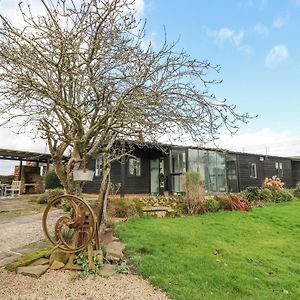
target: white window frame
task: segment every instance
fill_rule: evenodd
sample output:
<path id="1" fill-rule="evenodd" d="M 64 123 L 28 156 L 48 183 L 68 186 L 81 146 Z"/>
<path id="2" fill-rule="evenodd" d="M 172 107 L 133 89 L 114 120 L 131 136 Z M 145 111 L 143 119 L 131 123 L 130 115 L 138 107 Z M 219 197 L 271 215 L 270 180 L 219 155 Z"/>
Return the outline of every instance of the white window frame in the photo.
<path id="1" fill-rule="evenodd" d="M 257 178 L 257 167 L 256 163 L 252 163 L 254 162 L 250 163 L 249 164 L 249 177 L 252 178 Z"/>
<path id="2" fill-rule="evenodd" d="M 283 177 L 283 166 L 282 162 L 275 162 L 275 165 L 277 176 L 281 178 Z"/>
<path id="3" fill-rule="evenodd" d="M 102 157 L 100 154 L 97 158 L 96 156 L 95 163 L 95 176 L 100 176 L 102 172 L 102 161 L 103 163 Z"/>
<path id="4" fill-rule="evenodd" d="M 135 157 L 137 158 L 129 158 L 128 163 L 128 174 L 131 176 L 140 177 L 141 175 L 141 158 L 139 157 Z"/>

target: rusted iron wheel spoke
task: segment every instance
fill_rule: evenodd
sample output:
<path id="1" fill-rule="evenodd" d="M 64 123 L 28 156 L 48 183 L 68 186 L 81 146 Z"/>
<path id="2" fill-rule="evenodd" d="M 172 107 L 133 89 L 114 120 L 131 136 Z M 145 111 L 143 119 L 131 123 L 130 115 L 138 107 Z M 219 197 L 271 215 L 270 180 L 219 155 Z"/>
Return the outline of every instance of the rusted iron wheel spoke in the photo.
<path id="1" fill-rule="evenodd" d="M 82 199 L 76 196 L 72 195 L 63 195 L 55 198 L 48 204 L 44 212 L 42 222 L 44 234 L 51 243 L 59 248 L 63 251 L 68 253 L 72 253 L 79 252 L 85 249 L 88 245 L 92 243 L 92 239 L 94 238 L 96 230 L 96 219 L 93 211 L 89 204 Z M 62 201 L 67 201 L 71 208 L 70 216 L 63 216 L 58 219 L 55 224 L 54 229 L 56 236 L 59 240 L 56 240 L 50 235 L 47 224 L 48 216 L 51 209 Z M 65 238 L 64 234 L 63 229 L 68 230 L 73 230 L 72 239 L 68 242 Z"/>

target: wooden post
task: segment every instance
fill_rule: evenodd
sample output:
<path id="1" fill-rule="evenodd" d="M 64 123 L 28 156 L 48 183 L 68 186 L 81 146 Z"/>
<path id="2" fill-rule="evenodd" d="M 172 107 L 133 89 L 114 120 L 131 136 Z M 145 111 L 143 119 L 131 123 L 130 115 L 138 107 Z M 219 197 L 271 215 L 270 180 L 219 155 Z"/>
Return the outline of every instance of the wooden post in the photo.
<path id="1" fill-rule="evenodd" d="M 22 175 L 22 158 L 20 161 L 19 170 L 19 174 L 18 179 L 20 182 Z"/>

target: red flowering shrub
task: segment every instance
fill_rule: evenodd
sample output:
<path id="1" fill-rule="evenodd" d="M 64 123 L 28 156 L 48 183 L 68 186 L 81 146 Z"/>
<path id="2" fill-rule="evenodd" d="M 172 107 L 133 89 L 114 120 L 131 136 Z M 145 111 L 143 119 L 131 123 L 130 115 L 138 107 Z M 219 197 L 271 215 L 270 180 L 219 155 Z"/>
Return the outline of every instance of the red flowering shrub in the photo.
<path id="1" fill-rule="evenodd" d="M 229 194 L 222 197 L 218 198 L 218 200 L 220 203 L 221 208 L 222 208 L 225 210 L 229 210 L 234 211 L 238 210 L 245 211 L 249 211 L 251 207 L 249 203 L 246 199 L 239 195 L 233 194 Z"/>

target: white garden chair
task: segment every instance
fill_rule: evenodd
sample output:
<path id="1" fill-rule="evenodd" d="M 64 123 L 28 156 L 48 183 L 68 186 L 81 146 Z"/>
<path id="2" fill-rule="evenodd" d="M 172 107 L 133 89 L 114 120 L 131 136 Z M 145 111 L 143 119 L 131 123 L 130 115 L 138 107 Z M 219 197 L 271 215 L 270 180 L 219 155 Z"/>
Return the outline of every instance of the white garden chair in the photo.
<path id="1" fill-rule="evenodd" d="M 5 186 L 5 196 L 8 197 L 13 197 L 15 196 L 15 192 L 19 197 L 21 193 L 21 181 L 12 181 L 12 184 L 7 186 Z"/>

